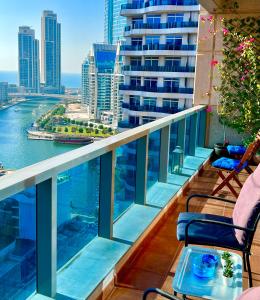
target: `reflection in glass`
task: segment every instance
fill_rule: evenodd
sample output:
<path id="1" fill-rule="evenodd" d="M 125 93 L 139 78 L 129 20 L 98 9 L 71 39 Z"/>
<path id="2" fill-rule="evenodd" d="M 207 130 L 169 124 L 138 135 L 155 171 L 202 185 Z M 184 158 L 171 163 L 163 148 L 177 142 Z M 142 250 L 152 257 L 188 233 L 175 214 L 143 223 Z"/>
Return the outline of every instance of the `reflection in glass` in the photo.
<path id="1" fill-rule="evenodd" d="M 57 180 L 58 188 L 57 186 L 58 199 L 57 218 L 58 234 L 57 239 L 58 251 L 57 255 L 58 265 L 58 269 L 64 265 L 98 234 L 98 221 L 99 199 L 100 159 L 94 159 L 58 175 Z"/>

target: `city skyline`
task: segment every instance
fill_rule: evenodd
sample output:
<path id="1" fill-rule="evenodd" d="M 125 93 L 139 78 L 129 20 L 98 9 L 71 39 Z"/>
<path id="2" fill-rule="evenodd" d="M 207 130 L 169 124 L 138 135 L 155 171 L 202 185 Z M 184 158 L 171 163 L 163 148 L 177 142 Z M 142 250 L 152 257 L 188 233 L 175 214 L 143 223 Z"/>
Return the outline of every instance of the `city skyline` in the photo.
<path id="1" fill-rule="evenodd" d="M 61 55 L 62 59 L 61 64 L 63 73 L 75 73 L 80 74 L 82 61 L 86 55 L 93 42 L 99 42 L 103 40 L 104 22 L 104 0 L 100 0 L 96 2 L 76 0 L 76 1 L 64 4 L 63 0 L 47 0 L 42 3 L 38 3 L 32 0 L 27 0 L 22 3 L 13 0 L 1 4 L 0 21 L 0 28 L 5 29 L 0 31 L 0 38 L 3 42 L 0 46 L 0 71 L 13 71 L 18 72 L 18 66 L 17 62 L 18 54 L 18 44 L 17 39 L 18 27 L 26 25 L 32 27 L 35 31 L 35 38 L 41 40 L 41 17 L 44 10 L 52 10 L 58 15 L 59 21 L 62 25 L 62 37 L 61 41 L 62 45 L 62 50 Z M 7 27 L 6 24 L 12 24 Z M 19 11 L 19 14 L 14 12 Z M 95 28 L 95 30 L 90 29 Z"/>

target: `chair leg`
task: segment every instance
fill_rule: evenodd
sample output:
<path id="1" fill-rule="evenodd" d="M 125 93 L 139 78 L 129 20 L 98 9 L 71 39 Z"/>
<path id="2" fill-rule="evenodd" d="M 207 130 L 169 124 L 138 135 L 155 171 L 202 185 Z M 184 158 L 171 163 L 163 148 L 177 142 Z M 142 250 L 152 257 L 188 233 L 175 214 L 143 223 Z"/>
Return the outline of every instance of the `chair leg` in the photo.
<path id="1" fill-rule="evenodd" d="M 252 174 L 253 172 L 253 170 L 248 166 L 245 167 L 245 168 L 248 173 L 248 174 Z"/>
<path id="2" fill-rule="evenodd" d="M 238 175 L 234 175 L 234 177 L 233 177 L 236 182 L 239 186 L 241 188 L 244 186 L 242 184 L 237 176 Z"/>
<path id="3" fill-rule="evenodd" d="M 243 251 L 243 268 L 245 272 L 247 272 L 247 268 L 246 259 L 245 253 Z"/>
<path id="4" fill-rule="evenodd" d="M 214 195 L 219 191 L 226 185 L 227 185 L 227 186 L 236 198 L 238 198 L 238 194 L 237 193 L 234 189 L 230 184 L 229 182 L 233 177 L 234 179 L 234 171 L 230 173 L 226 178 L 220 169 L 219 171 L 218 169 L 218 174 L 221 178 L 223 180 L 221 184 L 212 192 L 212 195 Z"/>
<path id="5" fill-rule="evenodd" d="M 250 254 L 246 254 L 246 258 L 248 271 L 248 275 L 249 287 L 250 289 L 253 285 L 252 280 L 252 275 L 250 263 Z"/>

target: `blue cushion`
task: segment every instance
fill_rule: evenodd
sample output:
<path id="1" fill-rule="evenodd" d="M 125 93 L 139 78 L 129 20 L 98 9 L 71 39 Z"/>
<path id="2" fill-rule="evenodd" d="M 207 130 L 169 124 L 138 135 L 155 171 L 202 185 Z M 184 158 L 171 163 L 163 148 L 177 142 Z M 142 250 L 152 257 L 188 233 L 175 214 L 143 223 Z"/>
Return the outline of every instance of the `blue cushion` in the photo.
<path id="1" fill-rule="evenodd" d="M 245 147 L 241 145 L 237 146 L 238 145 L 228 145 L 227 148 L 228 153 L 231 155 L 243 155 L 246 151 L 246 147 Z"/>
<path id="2" fill-rule="evenodd" d="M 239 244 L 235 236 L 235 232 L 233 228 L 229 227 L 225 227 L 220 225 L 201 223 L 195 223 L 190 225 L 188 233 L 189 233 L 189 243 L 198 244 L 214 245 L 224 247 L 233 247 L 241 249 L 242 246 Z M 232 218 L 221 216 L 208 214 L 194 213 L 180 213 L 178 220 L 177 231 L 177 238 L 180 242 L 185 240 L 185 229 L 188 222 L 195 219 L 213 220 L 227 223 L 232 224 Z"/>
<path id="3" fill-rule="evenodd" d="M 214 167 L 233 171 L 231 170 L 237 169 L 238 166 L 240 162 L 240 160 L 227 158 L 225 157 L 221 157 L 212 163 L 213 168 Z M 244 169 L 247 165 L 248 163 L 246 162 L 241 169 Z"/>

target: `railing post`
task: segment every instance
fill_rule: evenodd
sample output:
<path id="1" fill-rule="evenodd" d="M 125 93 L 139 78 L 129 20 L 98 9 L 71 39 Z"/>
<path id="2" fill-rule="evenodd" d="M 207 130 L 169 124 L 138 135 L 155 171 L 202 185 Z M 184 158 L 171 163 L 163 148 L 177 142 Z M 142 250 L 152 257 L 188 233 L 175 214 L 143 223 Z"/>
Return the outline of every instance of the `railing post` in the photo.
<path id="1" fill-rule="evenodd" d="M 100 192 L 99 215 L 99 236 L 108 239 L 112 239 L 113 235 L 113 226 L 114 204 L 114 180 L 115 158 L 115 151 L 111 151 L 101 156 L 100 161 Z"/>
<path id="2" fill-rule="evenodd" d="M 186 120 L 185 118 L 179 121 L 178 122 L 178 128 L 177 141 L 177 145 L 181 147 L 183 150 L 184 151 L 185 151 L 185 147 L 186 131 Z"/>
<path id="3" fill-rule="evenodd" d="M 199 125 L 198 142 L 198 146 L 201 147 L 205 147 L 206 131 L 207 115 L 206 111 L 205 109 L 200 112 Z"/>
<path id="4" fill-rule="evenodd" d="M 142 137 L 137 140 L 136 151 L 136 193 L 135 202 L 136 204 L 145 205 L 146 201 L 146 191 L 147 179 L 148 157 L 148 150 L 149 136 L 147 135 L 143 137 Z"/>
<path id="5" fill-rule="evenodd" d="M 37 234 L 36 236 L 37 278 L 37 293 L 50 297 L 55 297 L 56 291 L 57 254 L 57 184 L 56 179 L 52 178 L 36 185 L 36 223 L 37 221 L 36 230 Z"/>
<path id="6" fill-rule="evenodd" d="M 190 123 L 190 131 L 189 146 L 188 151 L 189 155 L 194 156 L 195 154 L 197 140 L 198 128 L 198 121 L 197 123 L 198 118 L 198 114 L 196 113 L 195 113 L 189 118 L 191 118 Z"/>
<path id="7" fill-rule="evenodd" d="M 169 156 L 170 136 L 170 125 L 167 126 L 161 129 L 160 149 L 160 156 L 159 175 L 159 182 L 163 182 L 165 183 L 167 182 L 168 168 L 169 160 Z"/>

